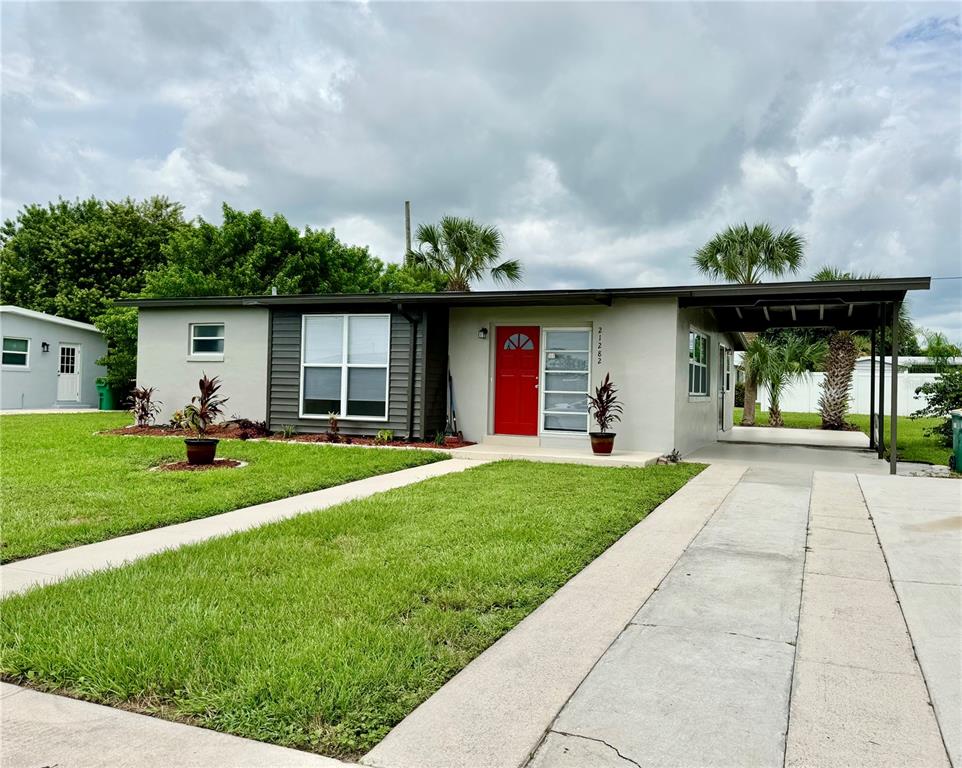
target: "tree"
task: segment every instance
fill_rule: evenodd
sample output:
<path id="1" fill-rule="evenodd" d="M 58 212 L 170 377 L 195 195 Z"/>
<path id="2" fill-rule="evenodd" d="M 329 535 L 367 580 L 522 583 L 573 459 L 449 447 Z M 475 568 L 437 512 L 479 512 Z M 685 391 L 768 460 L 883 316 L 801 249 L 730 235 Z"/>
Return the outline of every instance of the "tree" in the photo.
<path id="1" fill-rule="evenodd" d="M 143 287 L 145 273 L 161 263 L 163 247 L 173 234 L 186 228 L 182 206 L 163 197 L 154 197 L 140 202 L 128 198 L 119 202 L 101 201 L 95 198 L 73 201 L 60 200 L 46 205 L 29 205 L 20 210 L 15 218 L 6 221 L 0 231 L 0 302 L 90 323 L 108 308 L 115 298 L 140 292 Z"/>
<path id="2" fill-rule="evenodd" d="M 943 332 L 921 329 L 921 333 L 925 341 L 924 355 L 931 358 L 936 372 L 943 373 L 948 369 L 950 358 L 962 355 L 959 347 L 951 343 Z"/>
<path id="3" fill-rule="evenodd" d="M 444 275 L 446 279 L 446 291 L 470 291 L 473 283 L 489 276 L 497 283 L 519 283 L 523 273 L 521 263 L 517 259 L 502 260 L 503 240 L 500 230 L 491 226 L 481 225 L 470 219 L 451 216 L 445 216 L 438 225 L 426 224 L 419 225 L 416 235 L 419 249 L 408 254 L 410 263 L 423 265 Z"/>
<path id="4" fill-rule="evenodd" d="M 916 389 L 915 395 L 926 395 L 926 405 L 911 415 L 913 419 L 932 417 L 942 417 L 942 421 L 937 426 L 924 430 L 927 436 L 936 436 L 944 446 L 952 447 L 952 433 L 950 411 L 962 409 L 962 367 L 949 367 L 933 382 L 925 383 Z M 962 468 L 955 467 L 957 472 Z"/>
<path id="5" fill-rule="evenodd" d="M 750 228 L 746 223 L 735 227 L 729 227 L 723 232 L 718 234 L 698 250 L 694 257 L 694 262 L 699 271 L 712 279 L 721 279 L 733 283 L 752 284 L 760 282 L 764 276 L 780 277 L 788 273 L 796 273 L 804 261 L 804 238 L 790 229 L 783 230 L 776 235 L 769 224 L 756 224 Z M 746 382 L 742 424 L 750 426 L 755 422 L 756 383 L 748 376 Z M 746 352 L 745 364 L 748 369 L 750 353 Z M 755 334 L 745 334 L 750 342 Z"/>
<path id="6" fill-rule="evenodd" d="M 822 381 L 819 405 L 823 429 L 840 430 L 847 428 L 846 420 L 849 404 L 849 393 L 857 359 L 868 342 L 852 331 L 836 330 L 829 334 L 824 377 Z M 872 274 L 860 275 L 825 265 L 812 276 L 813 281 L 837 281 L 875 278 Z M 914 339 L 915 333 L 907 307 L 904 302 L 900 306 L 898 319 L 900 340 Z M 900 347 L 906 347 L 900 342 Z"/>
<path id="7" fill-rule="evenodd" d="M 784 427 L 780 407 L 780 398 L 785 388 L 795 380 L 808 374 L 820 364 L 825 354 L 825 344 L 821 341 L 811 341 L 799 335 L 785 335 L 781 340 L 773 341 L 757 335 L 749 344 L 745 356 L 746 376 L 758 385 L 766 385 L 769 396 L 769 425 L 775 427 Z"/>

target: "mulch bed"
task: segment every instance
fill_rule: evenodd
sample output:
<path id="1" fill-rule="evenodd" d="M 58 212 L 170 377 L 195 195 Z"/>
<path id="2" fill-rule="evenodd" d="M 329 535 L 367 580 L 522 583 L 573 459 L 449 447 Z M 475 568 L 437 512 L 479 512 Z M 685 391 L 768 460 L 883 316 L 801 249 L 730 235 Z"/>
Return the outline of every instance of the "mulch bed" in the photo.
<path id="1" fill-rule="evenodd" d="M 172 471 L 206 471 L 218 469 L 225 469 L 241 467 L 246 465 L 246 462 L 228 459 L 215 459 L 212 464 L 202 465 L 195 465 L 189 464 L 186 460 L 182 461 L 159 465 L 152 470 L 165 472 Z"/>
<path id="2" fill-rule="evenodd" d="M 454 437 L 447 437 L 442 445 L 429 441 L 415 441 L 393 440 L 385 442 L 379 441 L 372 437 L 365 437 L 341 435 L 338 440 L 333 440 L 325 433 L 296 434 L 287 438 L 281 433 L 271 433 L 257 423 L 227 422 L 209 427 L 205 436 L 210 438 L 243 440 L 263 438 L 284 442 L 323 443 L 333 443 L 345 445 L 434 449 L 451 449 L 469 446 L 475 443 Z M 176 428 L 167 425 L 131 426 L 102 431 L 102 434 L 134 436 L 183 437 L 197 437 L 193 430 Z"/>

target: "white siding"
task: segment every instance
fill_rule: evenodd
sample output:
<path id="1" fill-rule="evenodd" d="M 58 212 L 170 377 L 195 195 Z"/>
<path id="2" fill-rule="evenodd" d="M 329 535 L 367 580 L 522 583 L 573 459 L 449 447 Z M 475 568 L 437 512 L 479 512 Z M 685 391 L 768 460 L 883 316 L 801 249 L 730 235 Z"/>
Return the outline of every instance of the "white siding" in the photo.
<path id="1" fill-rule="evenodd" d="M 222 384 L 221 392 L 229 398 L 224 417 L 239 417 L 257 420 L 266 420 L 269 322 L 269 310 L 256 307 L 200 307 L 194 308 L 141 308 L 139 314 L 137 380 L 138 385 L 156 387 L 158 399 L 163 403 L 157 422 L 168 421 L 174 411 L 182 409 L 198 391 L 198 380 L 205 374 L 220 377 Z M 225 327 L 225 344 L 222 359 L 192 358 L 189 352 L 189 336 L 191 323 L 223 323 Z"/>

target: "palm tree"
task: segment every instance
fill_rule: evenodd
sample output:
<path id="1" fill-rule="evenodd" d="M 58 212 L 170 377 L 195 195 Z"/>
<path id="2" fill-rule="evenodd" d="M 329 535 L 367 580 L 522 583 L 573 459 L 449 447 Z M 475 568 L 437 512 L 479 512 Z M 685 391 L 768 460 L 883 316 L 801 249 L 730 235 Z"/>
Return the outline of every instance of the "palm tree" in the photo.
<path id="1" fill-rule="evenodd" d="M 784 426 L 780 408 L 780 398 L 785 388 L 795 380 L 809 374 L 812 369 L 819 366 L 825 354 L 825 344 L 822 340 L 812 341 L 799 335 L 791 334 L 774 341 L 757 336 L 749 343 L 746 352 L 746 367 L 748 375 L 759 384 L 763 384 L 767 387 L 769 396 L 769 426 L 780 427 Z"/>
<path id="2" fill-rule="evenodd" d="M 447 281 L 446 291 L 471 291 L 471 284 L 489 275 L 497 283 L 519 283 L 523 273 L 521 263 L 517 259 L 501 260 L 504 239 L 496 227 L 479 224 L 471 219 L 445 215 L 438 225 L 426 224 L 419 225 L 416 235 L 419 249 L 408 254 L 412 263 L 424 265 L 444 275 Z"/>
<path id="3" fill-rule="evenodd" d="M 722 279 L 729 282 L 748 284 L 759 283 L 764 276 L 778 277 L 798 271 L 804 260 L 804 238 L 789 228 L 776 234 L 768 224 L 757 224 L 751 227 L 745 224 L 729 228 L 718 234 L 698 250 L 694 258 L 695 266 L 711 279 Z M 746 378 L 742 424 L 748 426 L 755 425 L 755 402 L 758 382 L 750 375 L 749 354 L 745 355 Z M 745 334 L 749 342 L 755 338 L 755 334 Z"/>
<path id="4" fill-rule="evenodd" d="M 822 422 L 822 429 L 837 430 L 847 429 L 846 418 L 849 405 L 849 394 L 857 358 L 864 352 L 865 338 L 853 332 L 836 330 L 831 333 L 828 339 L 828 350 L 825 362 L 825 373 L 821 386 L 821 392 L 818 403 Z M 848 272 L 829 266 L 824 266 L 811 277 L 815 281 L 835 281 L 876 278 L 875 274 L 859 274 Z M 907 307 L 904 302 L 900 305 L 898 321 L 900 338 L 906 339 L 915 333 Z"/>

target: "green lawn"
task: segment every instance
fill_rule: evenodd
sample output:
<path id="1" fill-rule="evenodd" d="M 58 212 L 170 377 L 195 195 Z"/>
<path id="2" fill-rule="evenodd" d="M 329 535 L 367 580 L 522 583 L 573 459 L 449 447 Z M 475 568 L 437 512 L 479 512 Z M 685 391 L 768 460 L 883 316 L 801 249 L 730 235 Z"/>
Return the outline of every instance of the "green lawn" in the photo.
<path id="1" fill-rule="evenodd" d="M 923 430 L 938 425 L 941 420 L 936 418 L 913 419 L 903 416 L 898 418 L 898 459 L 905 461 L 919 462 L 947 466 L 951 449 L 940 445 L 936 438 L 924 436 Z M 782 417 L 787 428 L 819 429 L 822 422 L 818 413 L 786 413 Z M 846 418 L 867 434 L 869 426 L 869 415 L 851 414 Z M 768 412 L 758 411 L 756 415 L 756 426 L 768 426 Z M 742 417 L 742 408 L 734 408 L 734 423 L 739 424 Z M 887 445 L 889 436 L 889 419 L 886 415 L 885 430 L 885 440 Z"/>
<path id="2" fill-rule="evenodd" d="M 98 435 L 94 432 L 130 424 L 130 416 L 122 413 L 91 413 L 0 416 L 0 498 L 3 514 L 0 560 L 4 562 L 205 516 L 439 460 L 445 456 L 437 452 L 282 444 L 262 442 L 222 441 L 217 455 L 249 462 L 248 467 L 202 472 L 148 472 L 151 465 L 184 459 L 184 443 L 178 438 Z"/>
<path id="3" fill-rule="evenodd" d="M 3 601 L 0 629 L 0 673 L 5 679 L 262 740 L 338 756 L 355 757 L 377 743 L 396 723 L 704 467 L 690 464 L 628 469 L 501 461 L 227 537 L 164 553 L 119 569 L 47 587 Z"/>

